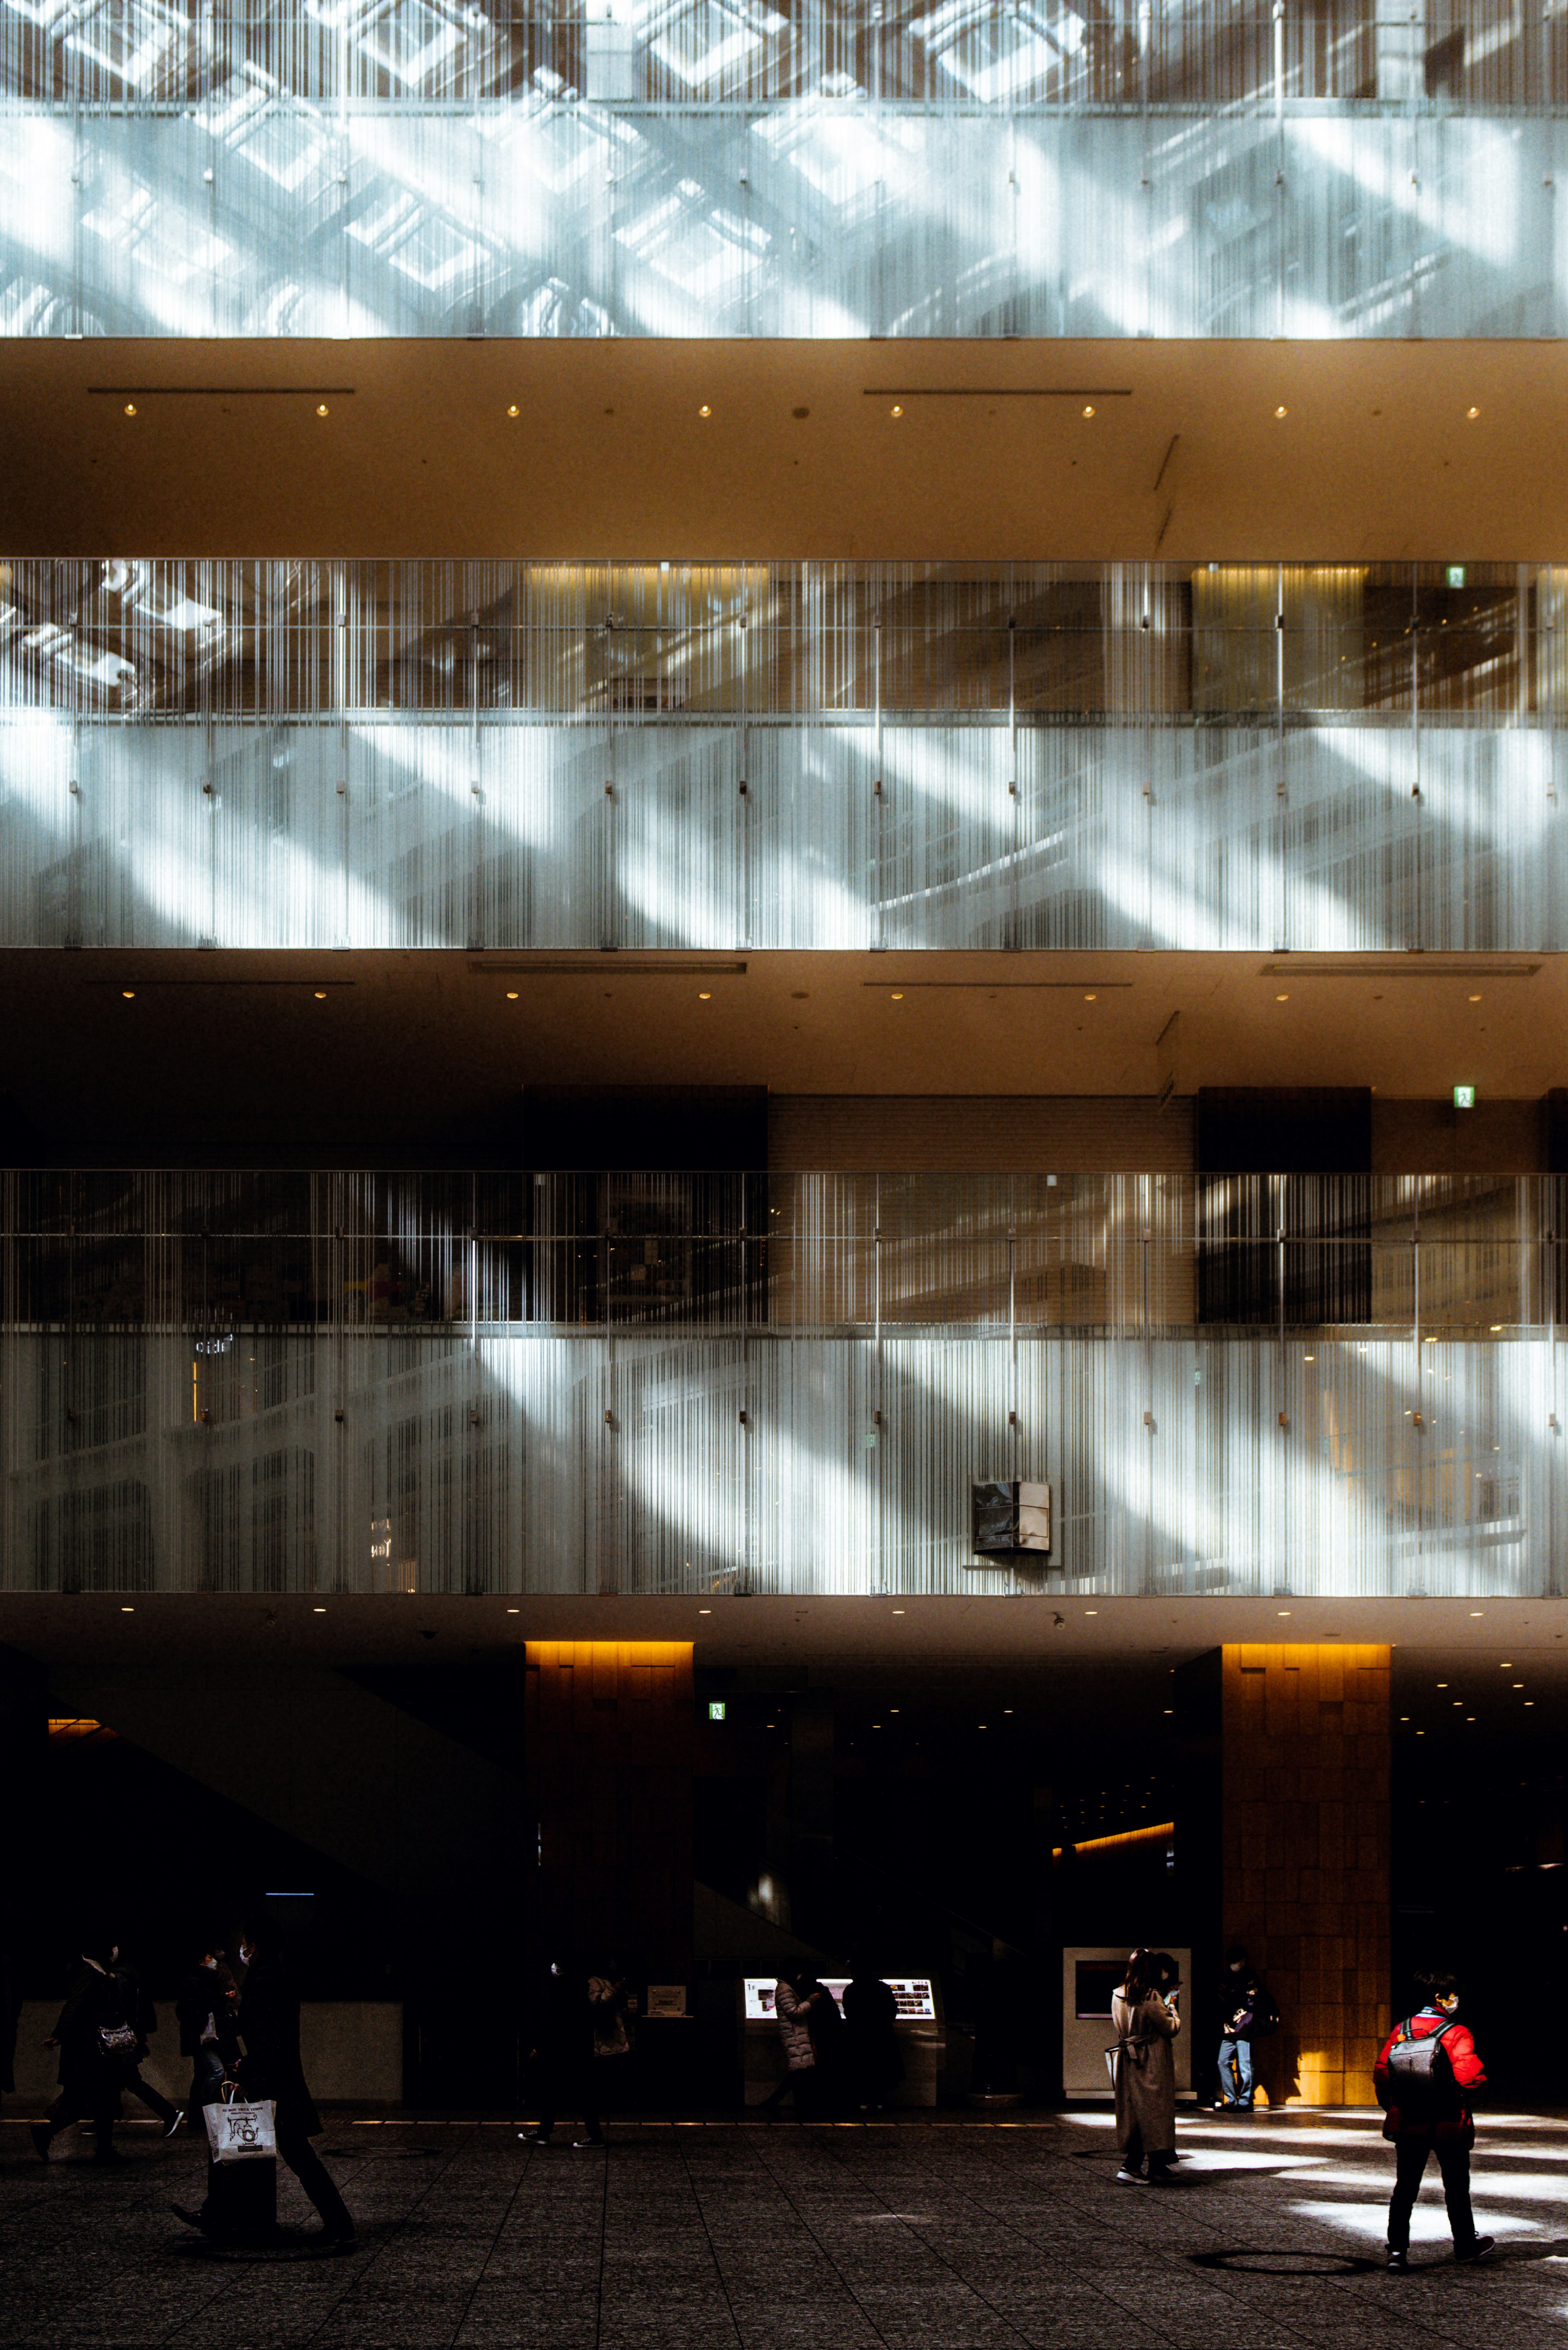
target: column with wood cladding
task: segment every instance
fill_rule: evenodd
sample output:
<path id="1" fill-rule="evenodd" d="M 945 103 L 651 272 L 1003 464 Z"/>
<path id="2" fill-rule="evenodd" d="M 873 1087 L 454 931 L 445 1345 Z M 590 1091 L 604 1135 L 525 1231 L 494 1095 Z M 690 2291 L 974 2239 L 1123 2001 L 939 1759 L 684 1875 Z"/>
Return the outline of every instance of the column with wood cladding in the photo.
<path id="1" fill-rule="evenodd" d="M 527 1642 L 524 1766 L 532 1813 L 537 1827 L 537 1905 L 531 1938 L 537 1958 L 572 1954 L 592 1964 L 614 1956 L 637 1975 L 659 1982 L 687 1982 L 691 1977 L 692 1929 L 691 1793 L 693 1731 L 692 1646 L 688 1642 Z"/>
<path id="2" fill-rule="evenodd" d="M 1390 1650 L 1386 1647 L 1335 1644 L 1224 1647 L 1222 1679 L 1224 1944 L 1241 1943 L 1265 1975 L 1282 2018 L 1278 2035 L 1256 2044 L 1261 2103 L 1370 2104 L 1372 2065 L 1386 2022 L 1389 1985 Z"/>

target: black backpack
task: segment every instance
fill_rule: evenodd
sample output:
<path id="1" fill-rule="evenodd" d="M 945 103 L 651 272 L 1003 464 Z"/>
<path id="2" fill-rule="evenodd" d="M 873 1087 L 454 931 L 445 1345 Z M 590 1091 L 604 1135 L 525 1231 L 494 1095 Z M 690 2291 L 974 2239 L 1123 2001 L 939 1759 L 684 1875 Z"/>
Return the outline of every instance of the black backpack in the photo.
<path id="1" fill-rule="evenodd" d="M 1445 2041 L 1446 2026 L 1425 2035 L 1414 2035 L 1410 2018 L 1402 2022 L 1386 2058 L 1387 2106 L 1397 2107 L 1403 2118 L 1416 2122 L 1431 2121 L 1456 2116 L 1463 2105 Z"/>

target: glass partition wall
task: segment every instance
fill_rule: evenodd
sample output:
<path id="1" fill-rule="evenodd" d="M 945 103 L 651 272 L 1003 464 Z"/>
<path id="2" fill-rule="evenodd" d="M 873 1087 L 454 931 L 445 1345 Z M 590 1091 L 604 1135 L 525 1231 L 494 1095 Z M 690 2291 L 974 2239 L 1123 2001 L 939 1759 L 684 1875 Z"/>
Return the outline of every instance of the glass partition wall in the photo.
<path id="1" fill-rule="evenodd" d="M 1568 567 L 1546 565 L 582 564 L 131 560 L 0 564 L 0 945 L 586 948 L 1560 949 L 1568 943 L 1559 713 L 1568 708 Z"/>
<path id="2" fill-rule="evenodd" d="M 17 334 L 192 336 L 1536 336 L 1568 327 L 1552 211 L 1568 88 L 1568 36 L 1560 10 L 1400 1 L 1127 0 L 1080 9 L 1051 0 L 570 0 L 539 12 L 462 0 L 296 0 L 268 6 L 195 0 L 8 0 L 0 8 L 0 275 L 5 329 Z"/>
<path id="3" fill-rule="evenodd" d="M 1 1178 L 0 1462 L 5 1587 L 45 1591 L 820 1593 L 1545 1595 L 1560 1588 L 1568 1190 L 1563 1179 L 1210 1176 L 225 1175 L 43 1172 Z M 1013 1475 L 1053 1484 L 1056 1546 L 1050 1561 L 981 1564 L 970 1544 L 971 1482 Z"/>

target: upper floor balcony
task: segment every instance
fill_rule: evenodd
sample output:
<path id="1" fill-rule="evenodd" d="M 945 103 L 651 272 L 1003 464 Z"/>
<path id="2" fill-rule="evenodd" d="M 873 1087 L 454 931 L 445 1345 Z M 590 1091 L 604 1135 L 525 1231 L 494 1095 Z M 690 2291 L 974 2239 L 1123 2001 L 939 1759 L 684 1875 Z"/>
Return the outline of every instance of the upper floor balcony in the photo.
<path id="1" fill-rule="evenodd" d="M 1568 571 L 1556 566 L 271 563 L 120 561 L 0 568 L 0 945 L 130 948 L 817 949 L 1542 950 L 1568 946 L 1568 850 L 1562 827 Z"/>
<path id="2" fill-rule="evenodd" d="M 9 333 L 92 336 L 1330 337 L 1561 335 L 1568 314 L 1555 207 L 1568 90 L 1568 21 L 1557 8 L 1329 0 L 1137 0 L 1076 8 L 1061 0 L 567 0 L 550 12 L 452 0 L 297 0 L 270 7 L 169 0 L 8 0 L 0 19 L 0 317 Z"/>

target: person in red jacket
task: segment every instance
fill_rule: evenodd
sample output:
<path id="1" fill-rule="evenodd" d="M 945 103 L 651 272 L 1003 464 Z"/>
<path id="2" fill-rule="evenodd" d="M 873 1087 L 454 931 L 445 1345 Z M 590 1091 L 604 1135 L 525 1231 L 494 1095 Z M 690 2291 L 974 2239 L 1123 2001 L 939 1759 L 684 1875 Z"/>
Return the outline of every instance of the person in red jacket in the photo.
<path id="1" fill-rule="evenodd" d="M 1383 2135 L 1397 2147 L 1397 2173 L 1389 2207 L 1387 2263 L 1390 2271 L 1407 2271 L 1411 2217 L 1429 2155 L 1437 2155 L 1457 2262 L 1469 2264 L 1487 2258 L 1496 2240 L 1476 2234 L 1469 2191 L 1469 2158 L 1475 2134 L 1467 2092 L 1485 2083 L 1484 2070 L 1469 2028 L 1453 2021 L 1459 2004 L 1459 1984 L 1451 1973 L 1429 1970 L 1415 1977 L 1426 2002 L 1389 2033 L 1375 2066 L 1375 2089 L 1386 2115 Z M 1436 2037 L 1439 2040 L 1426 2079 L 1405 2073 L 1397 2048 Z"/>

